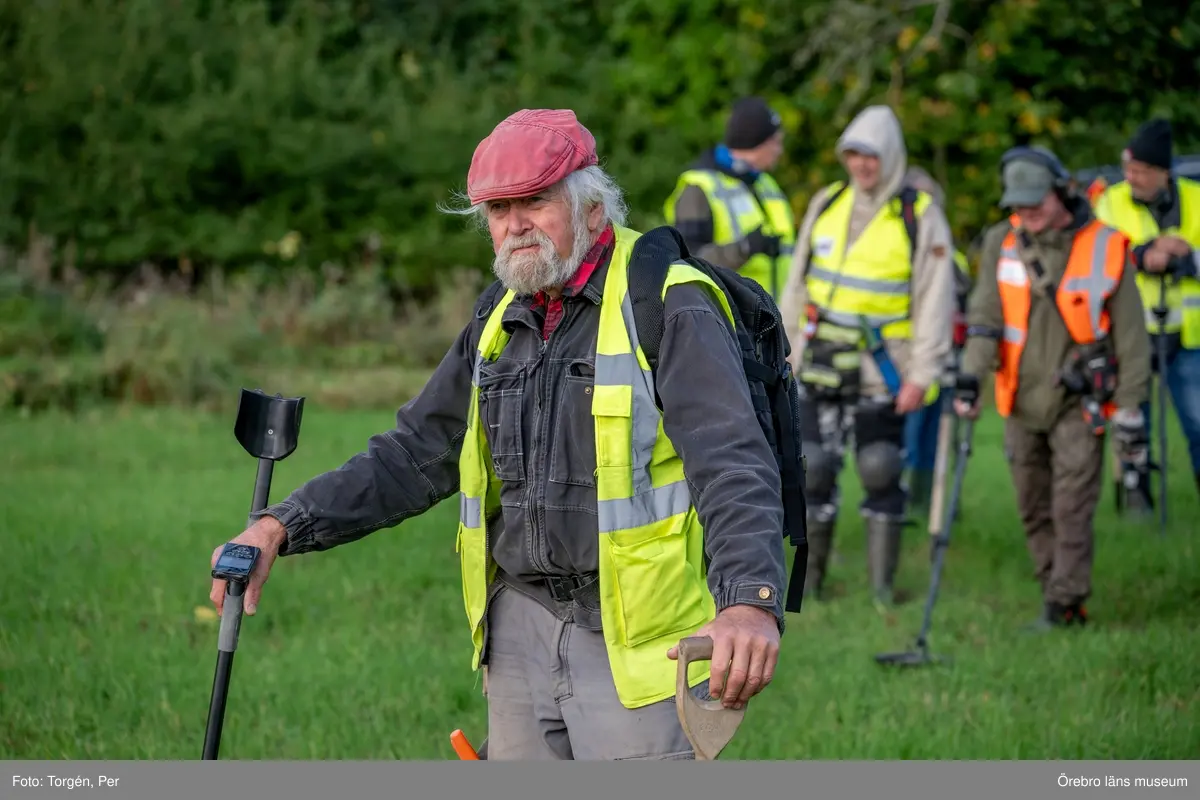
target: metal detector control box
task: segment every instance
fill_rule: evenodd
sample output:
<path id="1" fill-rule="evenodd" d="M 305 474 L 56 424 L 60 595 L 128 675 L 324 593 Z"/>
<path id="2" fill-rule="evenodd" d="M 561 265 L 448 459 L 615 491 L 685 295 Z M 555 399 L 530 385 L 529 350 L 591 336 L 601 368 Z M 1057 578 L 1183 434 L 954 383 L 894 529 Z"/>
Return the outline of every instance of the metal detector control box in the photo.
<path id="1" fill-rule="evenodd" d="M 260 553 L 259 548 L 248 545 L 235 543 L 227 543 L 224 547 L 212 572 L 212 577 L 216 579 L 240 582 L 247 582 L 253 571 Z"/>

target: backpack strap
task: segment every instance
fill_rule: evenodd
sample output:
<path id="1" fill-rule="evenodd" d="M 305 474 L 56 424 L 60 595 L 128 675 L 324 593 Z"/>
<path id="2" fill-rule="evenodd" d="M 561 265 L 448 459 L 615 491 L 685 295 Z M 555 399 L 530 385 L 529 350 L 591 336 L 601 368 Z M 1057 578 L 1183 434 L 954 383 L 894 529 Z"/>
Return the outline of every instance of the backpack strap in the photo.
<path id="1" fill-rule="evenodd" d="M 835 187 L 832 192 L 829 192 L 820 205 L 816 214 L 813 218 L 814 224 L 841 196 L 849 187 L 849 181 L 839 181 L 830 187 Z M 813 252 L 811 246 L 807 246 L 807 256 L 803 274 L 807 275 L 812 262 Z"/>
<path id="2" fill-rule="evenodd" d="M 673 260 L 665 257 L 654 247 L 638 247 L 649 233 L 643 235 L 634 246 L 627 272 L 628 287 L 638 340 L 652 374 L 656 374 L 656 368 L 665 326 L 665 313 L 662 295 L 665 281 Z M 687 251 L 680 236 L 679 243 L 681 254 L 686 257 Z"/>
<path id="3" fill-rule="evenodd" d="M 916 189 L 910 186 L 905 186 L 898 194 L 901 205 L 901 214 L 910 242 L 910 262 L 915 256 L 919 231 L 918 226 L 918 221 L 915 210 L 915 205 L 919 195 Z"/>

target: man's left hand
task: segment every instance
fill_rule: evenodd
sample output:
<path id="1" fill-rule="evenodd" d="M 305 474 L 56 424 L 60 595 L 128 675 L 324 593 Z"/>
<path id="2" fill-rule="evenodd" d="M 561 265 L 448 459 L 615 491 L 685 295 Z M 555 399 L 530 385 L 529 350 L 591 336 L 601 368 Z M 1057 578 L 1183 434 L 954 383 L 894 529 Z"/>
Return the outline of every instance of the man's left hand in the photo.
<path id="1" fill-rule="evenodd" d="M 1181 237 L 1174 235 L 1165 235 L 1157 238 L 1154 247 L 1165 251 L 1168 255 L 1176 257 L 1183 257 L 1189 255 L 1192 249 L 1191 245 Z"/>
<path id="2" fill-rule="evenodd" d="M 926 388 L 905 381 L 902 385 L 895 402 L 895 412 L 902 415 L 918 410 L 922 407 Z"/>
<path id="3" fill-rule="evenodd" d="M 735 605 L 722 610 L 714 620 L 696 631 L 692 636 L 712 638 L 713 644 L 709 689 L 710 697 L 719 697 L 726 708 L 743 709 L 748 700 L 768 685 L 773 677 L 779 654 L 780 636 L 776 618 L 771 612 L 755 606 Z M 668 657 L 673 660 L 678 659 L 678 645 L 668 650 Z"/>
<path id="4" fill-rule="evenodd" d="M 1148 462 L 1148 436 L 1144 417 L 1140 409 L 1118 409 L 1113 416 L 1113 435 L 1118 456 L 1124 461 L 1143 467 Z"/>

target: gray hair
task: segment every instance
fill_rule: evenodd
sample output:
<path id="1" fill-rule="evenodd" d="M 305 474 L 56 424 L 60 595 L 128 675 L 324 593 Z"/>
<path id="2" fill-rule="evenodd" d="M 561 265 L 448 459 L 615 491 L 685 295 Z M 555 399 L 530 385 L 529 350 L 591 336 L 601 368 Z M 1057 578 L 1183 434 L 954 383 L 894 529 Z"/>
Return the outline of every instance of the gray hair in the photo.
<path id="1" fill-rule="evenodd" d="M 905 176 L 905 183 L 916 189 L 928 193 L 939 207 L 944 207 L 945 201 L 945 192 L 928 171 L 919 166 L 910 166 Z"/>
<path id="2" fill-rule="evenodd" d="M 612 177 L 596 164 L 571 172 L 551 189 L 565 192 L 574 220 L 582 220 L 593 206 L 600 204 L 604 210 L 602 224 L 609 222 L 619 226 L 626 225 L 628 210 L 623 192 Z M 464 193 L 454 192 L 454 198 L 463 205 L 453 206 L 439 206 L 440 210 L 446 213 L 468 217 L 481 229 L 487 229 L 487 201 L 471 204 Z"/>

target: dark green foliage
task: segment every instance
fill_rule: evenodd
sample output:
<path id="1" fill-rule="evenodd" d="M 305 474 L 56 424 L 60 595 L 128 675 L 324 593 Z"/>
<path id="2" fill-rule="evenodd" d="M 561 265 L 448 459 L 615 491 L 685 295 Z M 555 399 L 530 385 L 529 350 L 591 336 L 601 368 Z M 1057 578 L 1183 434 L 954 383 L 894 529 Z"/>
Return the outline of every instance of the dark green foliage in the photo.
<path id="1" fill-rule="evenodd" d="M 284 272 L 337 263 L 381 263 L 399 287 L 428 287 L 446 266 L 487 267 L 487 241 L 434 208 L 463 186 L 474 145 L 502 117 L 523 106 L 571 106 L 596 134 L 605 161 L 629 192 L 636 226 L 656 225 L 677 172 L 721 131 L 726 107 L 736 93 L 763 92 L 784 111 L 790 138 L 780 177 L 800 213 L 812 191 L 840 174 L 830 146 L 851 115 L 869 102 L 891 102 L 902 115 L 911 156 L 946 184 L 955 231 L 965 239 L 996 216 L 996 159 L 1005 147 L 1031 139 L 1057 148 L 1072 168 L 1113 161 L 1134 126 L 1152 112 L 1172 116 L 1182 148 L 1194 143 L 1200 11 L 1185 5 L 1065 0 L 793 3 L 782 0 L 619 0 L 603 4 L 557 0 L 408 2 L 397 0 L 109 0 L 1 0 L 0 115 L 8 127 L 0 141 L 0 236 L 20 249 L 33 222 L 40 233 L 77 244 L 77 267 L 121 277 L 145 261 L 188 272 L 214 265 L 236 270 L 263 261 Z"/>

